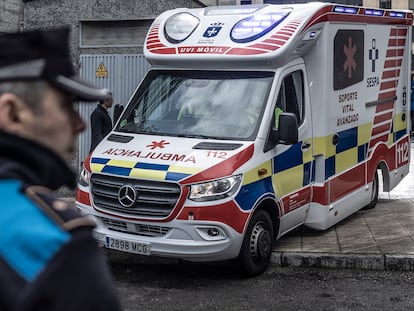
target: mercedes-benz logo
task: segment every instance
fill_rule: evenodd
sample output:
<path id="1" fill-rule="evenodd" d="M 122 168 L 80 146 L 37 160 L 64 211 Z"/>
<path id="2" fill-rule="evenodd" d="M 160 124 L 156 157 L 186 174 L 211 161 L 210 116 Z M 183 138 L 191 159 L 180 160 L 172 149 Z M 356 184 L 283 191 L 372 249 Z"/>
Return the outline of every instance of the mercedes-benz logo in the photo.
<path id="1" fill-rule="evenodd" d="M 121 205 L 124 207 L 128 208 L 134 205 L 135 202 L 137 197 L 137 194 L 133 186 L 128 184 L 121 187 L 118 192 L 118 199 Z"/>

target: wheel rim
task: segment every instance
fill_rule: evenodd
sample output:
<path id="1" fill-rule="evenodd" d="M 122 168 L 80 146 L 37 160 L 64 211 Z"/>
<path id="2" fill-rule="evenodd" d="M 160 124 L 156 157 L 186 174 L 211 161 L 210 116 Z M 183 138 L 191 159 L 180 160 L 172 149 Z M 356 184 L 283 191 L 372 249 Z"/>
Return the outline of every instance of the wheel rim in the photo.
<path id="1" fill-rule="evenodd" d="M 252 258 L 257 261 L 268 256 L 271 251 L 271 236 L 270 231 L 266 229 L 265 224 L 261 222 L 256 224 L 252 231 L 250 242 L 250 250 Z"/>

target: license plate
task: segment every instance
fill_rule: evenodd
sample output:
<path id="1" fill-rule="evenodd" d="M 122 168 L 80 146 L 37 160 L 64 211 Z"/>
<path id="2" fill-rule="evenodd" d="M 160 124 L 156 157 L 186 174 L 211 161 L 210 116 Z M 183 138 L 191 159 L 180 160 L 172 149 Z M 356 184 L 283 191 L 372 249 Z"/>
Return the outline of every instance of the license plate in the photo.
<path id="1" fill-rule="evenodd" d="M 142 255 L 151 255 L 150 244 L 148 243 L 136 242 L 124 240 L 106 236 L 105 243 L 105 247 L 111 249 L 127 252 L 134 253 Z"/>

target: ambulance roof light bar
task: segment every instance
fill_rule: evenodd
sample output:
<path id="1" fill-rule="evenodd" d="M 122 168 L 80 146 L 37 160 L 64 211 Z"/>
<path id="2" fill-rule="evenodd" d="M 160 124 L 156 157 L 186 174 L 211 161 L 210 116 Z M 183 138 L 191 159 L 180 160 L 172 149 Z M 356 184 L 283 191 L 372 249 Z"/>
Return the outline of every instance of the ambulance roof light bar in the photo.
<path id="1" fill-rule="evenodd" d="M 373 9 L 366 9 L 365 11 L 365 15 L 381 16 L 385 15 L 383 10 Z"/>
<path id="2" fill-rule="evenodd" d="M 243 6 L 235 8 L 232 6 L 210 7 L 205 8 L 205 15 L 207 16 L 228 15 L 240 15 L 251 14 L 264 7 L 268 5 L 245 5 L 247 6 Z"/>
<path id="3" fill-rule="evenodd" d="M 391 11 L 389 14 L 390 17 L 402 18 L 406 18 L 406 14 L 405 12 L 401 12 Z"/>
<path id="4" fill-rule="evenodd" d="M 269 12 L 253 15 L 243 19 L 236 23 L 233 27 L 230 34 L 232 40 L 237 43 L 244 43 L 253 41 L 263 36 L 269 32 L 282 22 L 290 13 L 291 9 L 287 10 L 281 10 L 273 12 Z"/>
<path id="5" fill-rule="evenodd" d="M 200 22 L 198 18 L 191 14 L 186 12 L 181 12 L 183 13 L 178 13 L 170 17 L 166 22 L 164 27 L 164 31 L 166 39 L 171 43 L 179 43 L 183 41 L 189 37 L 198 26 Z"/>
<path id="6" fill-rule="evenodd" d="M 358 8 L 353 7 L 339 6 L 335 6 L 333 11 L 337 13 L 353 14 L 357 14 L 358 12 Z"/>

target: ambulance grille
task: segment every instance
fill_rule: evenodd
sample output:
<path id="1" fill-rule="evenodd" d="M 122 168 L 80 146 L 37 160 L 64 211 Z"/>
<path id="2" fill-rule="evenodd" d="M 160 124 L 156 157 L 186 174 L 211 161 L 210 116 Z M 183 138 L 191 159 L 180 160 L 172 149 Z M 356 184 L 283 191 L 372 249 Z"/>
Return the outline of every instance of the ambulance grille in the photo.
<path id="1" fill-rule="evenodd" d="M 109 230 L 117 231 L 132 234 L 144 236 L 159 237 L 166 235 L 169 231 L 169 227 L 164 227 L 152 225 L 142 224 L 134 224 L 107 218 L 100 218 Z"/>
<path id="2" fill-rule="evenodd" d="M 129 215 L 144 217 L 163 218 L 167 216 L 171 213 L 179 198 L 181 190 L 179 184 L 168 182 L 163 182 L 124 178 L 120 177 L 96 174 L 91 175 L 91 191 L 93 203 L 101 210 L 107 210 Z M 135 191 L 136 195 L 136 199 L 128 208 L 121 204 L 118 195 L 121 188 L 126 185 L 132 187 Z"/>

